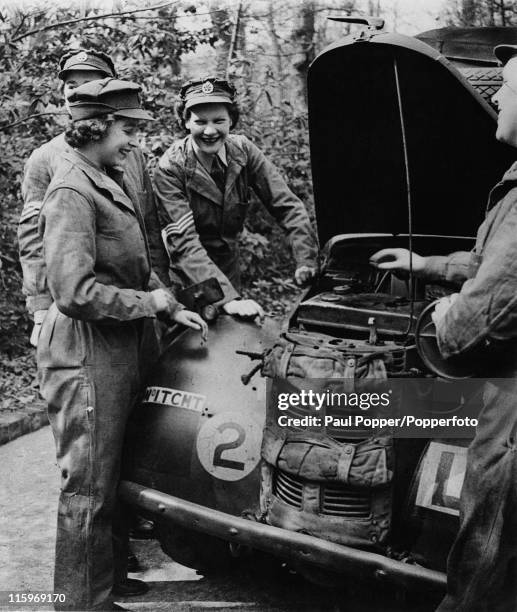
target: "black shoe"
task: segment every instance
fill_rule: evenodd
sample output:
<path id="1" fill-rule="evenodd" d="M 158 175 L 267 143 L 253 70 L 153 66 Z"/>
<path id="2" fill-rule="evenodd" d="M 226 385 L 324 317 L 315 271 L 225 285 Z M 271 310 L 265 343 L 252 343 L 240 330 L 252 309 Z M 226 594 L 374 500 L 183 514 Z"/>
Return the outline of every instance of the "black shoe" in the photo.
<path id="1" fill-rule="evenodd" d="M 149 591 L 149 585 L 143 581 L 135 579 L 127 578 L 126 579 L 114 585 L 112 590 L 112 594 L 116 596 L 123 597 L 127 597 L 143 595 Z"/>
<path id="2" fill-rule="evenodd" d="M 131 573 L 140 572 L 142 569 L 138 559 L 134 553 L 130 552 L 128 553 L 127 568 L 127 572 Z"/>
<path id="3" fill-rule="evenodd" d="M 154 522 L 145 518 L 141 516 L 136 516 L 133 523 L 133 527 L 130 529 L 129 534 L 131 538 L 143 540 L 152 539 L 155 537 L 155 529 Z"/>

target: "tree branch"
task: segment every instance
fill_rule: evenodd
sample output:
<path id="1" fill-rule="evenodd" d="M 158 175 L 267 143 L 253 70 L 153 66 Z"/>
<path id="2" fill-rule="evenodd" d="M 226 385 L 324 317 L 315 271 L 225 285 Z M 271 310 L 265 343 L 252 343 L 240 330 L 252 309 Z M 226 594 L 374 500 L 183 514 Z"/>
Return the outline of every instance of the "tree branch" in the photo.
<path id="1" fill-rule="evenodd" d="M 26 14 L 22 14 L 21 17 L 20 22 L 16 28 L 15 32 L 14 32 L 13 36 L 16 36 L 21 29 L 26 20 L 27 16 Z"/>
<path id="2" fill-rule="evenodd" d="M 14 122 L 9 124 L 0 125 L 0 131 L 3 131 L 9 129 L 32 119 L 39 117 L 51 115 L 66 115 L 67 113 L 63 111 L 56 111 L 54 112 L 46 112 L 30 115 Z"/>
<path id="3" fill-rule="evenodd" d="M 169 0 L 169 1 L 161 4 L 122 12 L 116 12 L 73 19 L 55 23 L 37 29 L 31 30 L 19 36 L 13 38 L 8 42 L 14 43 L 38 33 L 65 26 L 74 24 L 80 22 L 96 20 L 112 17 L 118 17 L 122 16 L 150 10 L 158 10 L 174 4 L 177 4 L 179 0 Z"/>

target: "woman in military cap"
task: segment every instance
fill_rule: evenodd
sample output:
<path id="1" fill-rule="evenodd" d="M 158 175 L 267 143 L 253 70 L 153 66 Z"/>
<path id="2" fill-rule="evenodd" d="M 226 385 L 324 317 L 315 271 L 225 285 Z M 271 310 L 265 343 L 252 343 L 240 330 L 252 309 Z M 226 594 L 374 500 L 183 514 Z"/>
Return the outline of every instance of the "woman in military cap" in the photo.
<path id="1" fill-rule="evenodd" d="M 59 165 L 47 191 L 40 213 L 40 225 L 49 289 L 53 302 L 43 323 L 37 353 L 40 390 L 48 405 L 49 417 L 56 443 L 58 463 L 61 471 L 61 490 L 58 511 L 54 592 L 66 594 L 66 601 L 60 607 L 68 610 L 121 609 L 112 602 L 117 593 L 113 587 L 124 573 L 127 556 L 126 518 L 117 507 L 116 495 L 122 445 L 127 419 L 150 366 L 158 353 L 153 318 L 159 315 L 199 330 L 206 336 L 206 324 L 197 314 L 184 309 L 162 285 L 151 270 L 148 244 L 141 212 L 121 187 L 113 170 L 122 165 L 137 143 L 138 122 L 152 117 L 140 107 L 137 84 L 108 78 L 78 86 L 69 97 L 72 122 L 64 134 L 70 149 L 61 155 Z"/>
<path id="2" fill-rule="evenodd" d="M 61 153 L 70 151 L 70 147 L 62 133 L 35 150 L 26 162 L 21 189 L 24 202 L 18 230 L 18 238 L 23 277 L 23 291 L 26 296 L 27 309 L 33 318 L 35 324 L 31 338 L 31 343 L 36 346 L 41 324 L 52 301 L 48 288 L 41 244 L 38 233 L 38 217 L 45 194 L 51 180 L 60 164 Z M 120 171 L 120 179 L 124 189 L 135 205 L 138 204 L 142 210 L 149 239 L 153 268 L 165 283 L 168 279 L 168 259 L 162 244 L 150 178 L 147 171 L 144 157 L 140 149 L 136 148 L 129 153 Z M 70 50 L 61 57 L 57 76 L 60 80 L 66 107 L 69 111 L 67 98 L 75 88 L 86 83 L 108 77 L 117 78 L 116 69 L 110 56 L 100 51 L 86 48 Z"/>
<path id="3" fill-rule="evenodd" d="M 240 300 L 240 273 L 239 238 L 244 225 L 249 203 L 249 188 L 253 189 L 263 204 L 287 233 L 297 265 L 294 279 L 300 284 L 310 279 L 315 273 L 317 266 L 317 242 L 303 203 L 292 193 L 276 168 L 247 137 L 230 133 L 237 123 L 239 113 L 235 98 L 235 89 L 228 81 L 211 77 L 202 80 L 189 82 L 181 88 L 178 114 L 189 135 L 173 144 L 162 157 L 154 176 L 155 188 L 162 225 L 173 267 L 188 283 L 200 282 L 210 277 L 217 277 L 224 291 L 224 309 L 227 313 L 248 316 L 264 315 L 261 306 L 252 300 Z"/>
<path id="4" fill-rule="evenodd" d="M 61 154 L 71 150 L 62 133 L 34 150 L 25 165 L 21 190 L 24 202 L 18 229 L 19 251 L 23 274 L 23 291 L 26 297 L 27 309 L 35 321 L 31 336 L 31 344 L 36 347 L 41 325 L 53 300 L 49 294 L 41 242 L 38 231 L 39 212 L 48 186 L 59 166 Z M 143 153 L 139 148 L 134 148 L 117 172 L 117 179 L 134 204 L 141 209 L 148 238 L 153 269 L 165 284 L 170 284 L 168 273 L 169 261 L 163 247 L 152 188 Z M 92 81 L 117 76 L 115 65 L 111 57 L 102 51 L 86 48 L 69 50 L 59 59 L 58 74 L 66 107 L 69 111 L 67 97 L 79 86 Z M 152 536 L 153 523 L 136 514 L 131 531 L 132 535 L 147 538 Z M 138 559 L 129 551 L 128 571 L 139 571 Z M 139 595 L 136 583 L 124 581 L 126 593 Z"/>

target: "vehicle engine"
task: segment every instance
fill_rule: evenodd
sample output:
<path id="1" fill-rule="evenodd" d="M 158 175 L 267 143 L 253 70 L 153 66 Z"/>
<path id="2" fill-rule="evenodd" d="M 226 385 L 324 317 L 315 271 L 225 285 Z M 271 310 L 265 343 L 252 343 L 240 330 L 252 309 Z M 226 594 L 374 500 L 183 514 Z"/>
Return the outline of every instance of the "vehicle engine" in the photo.
<path id="1" fill-rule="evenodd" d="M 330 242 L 320 283 L 311 289 L 297 305 L 282 336 L 265 358 L 264 374 L 274 380 L 283 378 L 296 389 L 317 385 L 320 379 L 339 379 L 339 383 L 350 392 L 373 379 L 384 382 L 389 378 L 423 378 L 430 375 L 416 350 L 414 333 L 417 319 L 427 305 L 438 298 L 452 292 L 453 288 L 423 282 L 415 278 L 404 280 L 373 268 L 368 262 L 370 256 L 382 247 L 403 245 L 407 238 L 341 236 Z M 373 429 L 330 425 L 318 427 L 278 427 L 272 414 L 273 408 L 268 406 L 268 416 L 262 448 L 261 508 L 267 522 L 275 526 L 317 535 L 334 542 L 366 549 L 386 550 L 395 540 L 404 547 L 408 536 L 403 537 L 404 507 L 413 474 L 427 440 L 393 439 L 389 432 Z M 290 406 L 284 414 L 300 419 L 315 413 L 310 407 Z M 441 239 L 443 249 L 457 248 L 463 239 L 450 239 Z M 327 413 L 343 414 L 342 410 L 327 406 Z M 425 252 L 426 239 L 415 240 Z"/>

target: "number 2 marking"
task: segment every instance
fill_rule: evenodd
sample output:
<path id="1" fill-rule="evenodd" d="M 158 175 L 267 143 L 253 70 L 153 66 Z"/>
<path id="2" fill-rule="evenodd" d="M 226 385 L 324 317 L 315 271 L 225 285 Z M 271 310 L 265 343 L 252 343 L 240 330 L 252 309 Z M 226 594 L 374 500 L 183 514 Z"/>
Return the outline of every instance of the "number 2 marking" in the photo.
<path id="1" fill-rule="evenodd" d="M 242 426 L 234 422 L 230 422 L 219 425 L 216 430 L 221 434 L 228 430 L 232 430 L 236 432 L 237 436 L 234 440 L 218 444 L 214 450 L 213 465 L 216 467 L 222 467 L 242 471 L 246 468 L 244 462 L 237 461 L 223 457 L 223 452 L 233 449 L 239 448 L 243 443 L 245 439 L 245 432 Z"/>

